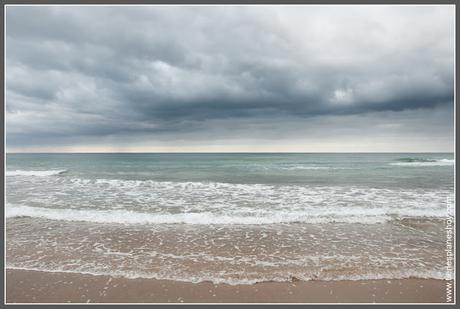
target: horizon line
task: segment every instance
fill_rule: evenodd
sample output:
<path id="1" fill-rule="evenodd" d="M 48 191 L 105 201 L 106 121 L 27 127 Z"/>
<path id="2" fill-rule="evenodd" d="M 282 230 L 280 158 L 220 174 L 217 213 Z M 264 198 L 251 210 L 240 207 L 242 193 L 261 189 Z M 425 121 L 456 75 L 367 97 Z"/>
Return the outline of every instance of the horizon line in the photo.
<path id="1" fill-rule="evenodd" d="M 456 151 L 382 151 L 375 151 L 348 152 L 320 152 L 322 151 L 314 152 L 267 152 L 263 151 L 249 152 L 218 152 L 214 151 L 208 152 L 203 152 L 197 151 L 193 152 L 182 152 L 174 151 L 172 152 L 5 152 L 5 154 L 379 154 L 402 153 L 417 153 L 424 154 L 446 153 L 450 153 L 454 154 Z"/>

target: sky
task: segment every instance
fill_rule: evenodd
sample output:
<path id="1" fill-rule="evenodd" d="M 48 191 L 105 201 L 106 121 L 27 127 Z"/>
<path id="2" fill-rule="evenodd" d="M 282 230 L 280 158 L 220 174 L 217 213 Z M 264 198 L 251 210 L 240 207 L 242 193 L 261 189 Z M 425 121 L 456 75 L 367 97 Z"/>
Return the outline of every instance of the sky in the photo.
<path id="1" fill-rule="evenodd" d="M 452 152 L 454 145 L 454 6 L 308 6 L 7 6 L 6 11 L 6 144 L 8 152 Z"/>

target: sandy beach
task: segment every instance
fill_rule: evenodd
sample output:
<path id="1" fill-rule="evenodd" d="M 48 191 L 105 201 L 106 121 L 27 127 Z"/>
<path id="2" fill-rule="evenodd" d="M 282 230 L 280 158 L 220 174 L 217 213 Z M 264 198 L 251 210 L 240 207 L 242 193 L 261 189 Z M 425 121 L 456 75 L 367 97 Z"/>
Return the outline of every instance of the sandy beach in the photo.
<path id="1" fill-rule="evenodd" d="M 5 54 L 4 233 L 4 291 L 6 304 L 134 304 L 197 304 L 279 304 L 302 305 L 422 304 L 455 305 L 456 261 L 456 216 L 455 51 L 456 10 L 454 5 L 280 5 L 269 5 L 36 5 L 5 5 Z"/>
<path id="2" fill-rule="evenodd" d="M 447 281 L 430 279 L 374 280 L 344 281 L 296 281 L 288 283 L 272 282 L 266 282 L 249 285 L 238 285 L 214 284 L 210 282 L 192 283 L 162 280 L 113 278 L 108 276 L 96 276 L 83 274 L 33 271 L 7 269 L 6 274 L 7 285 L 6 298 L 6 303 L 63 303 L 67 302 L 78 303 L 207 303 L 342 303 L 409 303 L 413 302 L 422 303 L 446 303 L 446 287 Z"/>

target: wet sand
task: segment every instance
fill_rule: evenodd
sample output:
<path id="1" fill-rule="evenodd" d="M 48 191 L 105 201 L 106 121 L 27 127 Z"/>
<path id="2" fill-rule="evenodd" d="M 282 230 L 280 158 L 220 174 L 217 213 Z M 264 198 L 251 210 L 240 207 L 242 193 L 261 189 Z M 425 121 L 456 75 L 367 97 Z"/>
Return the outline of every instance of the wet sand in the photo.
<path id="1" fill-rule="evenodd" d="M 63 303 L 67 302 L 78 303 L 197 303 L 371 303 L 446 303 L 446 287 L 447 281 L 430 279 L 372 280 L 348 281 L 325 281 L 265 282 L 252 285 L 240 285 L 214 284 L 209 282 L 195 283 L 149 279 L 137 279 L 115 278 L 108 276 L 96 276 L 83 274 L 33 271 L 6 269 L 6 303 Z"/>

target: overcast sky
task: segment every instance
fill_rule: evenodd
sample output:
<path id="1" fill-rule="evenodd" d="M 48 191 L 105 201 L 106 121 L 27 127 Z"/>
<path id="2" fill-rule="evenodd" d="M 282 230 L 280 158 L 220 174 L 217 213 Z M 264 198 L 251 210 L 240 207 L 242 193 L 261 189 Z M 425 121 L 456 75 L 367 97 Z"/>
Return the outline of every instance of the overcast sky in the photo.
<path id="1" fill-rule="evenodd" d="M 453 151 L 454 49 L 454 6 L 448 6 L 205 6 L 173 7 L 161 6 L 9 7 L 6 14 L 6 122 L 8 151 L 88 152 L 93 151 L 336 151 Z"/>

